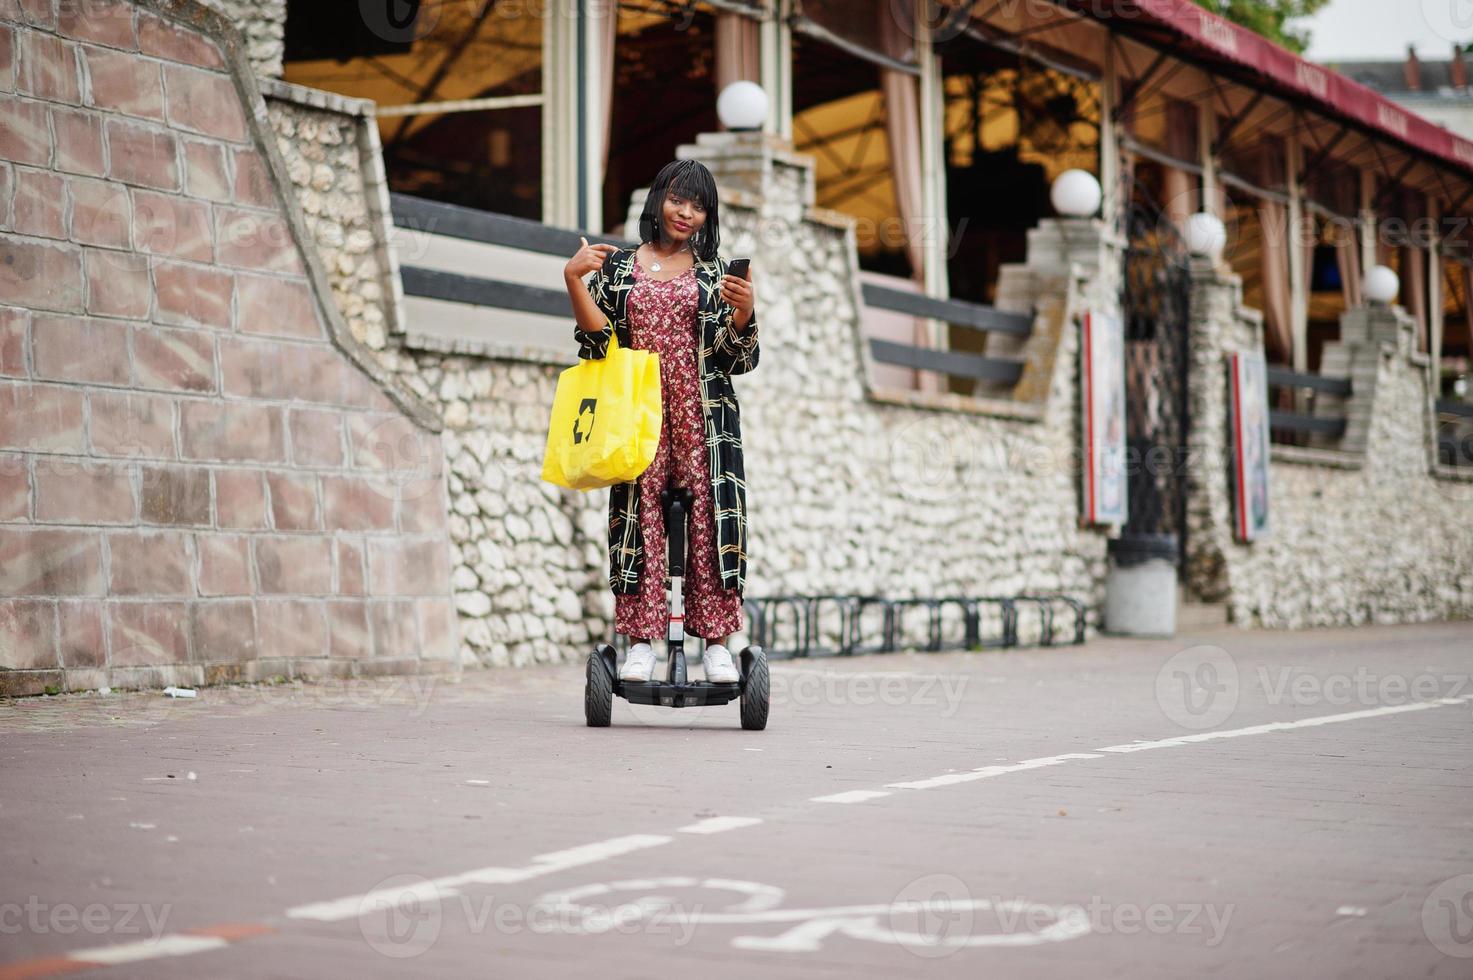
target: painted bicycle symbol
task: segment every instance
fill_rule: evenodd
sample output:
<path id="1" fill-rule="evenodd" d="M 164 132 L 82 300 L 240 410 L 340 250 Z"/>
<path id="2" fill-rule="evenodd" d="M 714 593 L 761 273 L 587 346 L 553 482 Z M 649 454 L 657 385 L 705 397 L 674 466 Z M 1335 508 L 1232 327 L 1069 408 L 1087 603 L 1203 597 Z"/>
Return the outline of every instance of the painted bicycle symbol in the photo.
<path id="1" fill-rule="evenodd" d="M 531 907 L 542 921 L 556 924 L 557 931 L 590 935 L 638 928 L 641 924 L 692 931 L 697 926 L 786 926 L 776 935 L 742 931 L 729 941 L 734 948 L 783 953 L 817 952 L 834 936 L 903 947 L 922 956 L 945 956 L 967 947 L 1020 947 L 1070 940 L 1092 931 L 1086 912 L 1077 906 L 1056 907 L 1024 900 L 972 899 L 961 881 L 950 875 L 934 875 L 914 881 L 888 902 L 809 908 L 785 908 L 783 888 L 754 882 L 715 878 L 667 877 L 600 883 L 544 894 Z M 717 910 L 676 898 L 671 892 L 689 890 L 728 893 Z"/>

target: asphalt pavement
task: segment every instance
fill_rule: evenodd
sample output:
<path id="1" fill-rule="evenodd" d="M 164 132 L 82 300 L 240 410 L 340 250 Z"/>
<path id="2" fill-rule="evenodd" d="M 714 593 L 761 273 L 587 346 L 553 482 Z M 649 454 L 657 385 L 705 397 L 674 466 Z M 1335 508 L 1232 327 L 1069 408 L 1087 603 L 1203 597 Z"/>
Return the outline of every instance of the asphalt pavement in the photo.
<path id="1" fill-rule="evenodd" d="M 773 662 L 773 703 L 767 731 L 742 731 L 736 705 L 678 710 L 615 704 L 612 728 L 585 727 L 578 665 L 328 684 L 213 688 L 181 701 L 152 692 L 72 695 L 0 702 L 0 979 L 90 971 L 118 977 L 494 976 L 499 977 L 807 976 L 822 977 L 1473 977 L 1473 623 L 1288 633 L 1222 630 L 1163 641 L 1100 639 L 1080 647 Z"/>

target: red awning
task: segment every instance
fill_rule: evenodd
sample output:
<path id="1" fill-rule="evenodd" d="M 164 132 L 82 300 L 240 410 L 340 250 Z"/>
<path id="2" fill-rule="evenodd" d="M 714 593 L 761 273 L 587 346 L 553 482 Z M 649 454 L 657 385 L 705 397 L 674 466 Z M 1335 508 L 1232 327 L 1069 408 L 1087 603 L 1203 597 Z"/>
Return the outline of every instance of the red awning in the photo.
<path id="1" fill-rule="evenodd" d="M 1281 89 L 1317 106 L 1323 113 L 1359 124 L 1448 164 L 1466 176 L 1473 176 L 1473 143 L 1402 107 L 1369 88 L 1327 68 L 1313 64 L 1257 34 L 1185 0 L 1055 0 L 1071 10 L 1129 34 L 1132 26 L 1166 31 L 1183 44 L 1183 53 L 1231 63 L 1259 72 L 1271 87 Z"/>

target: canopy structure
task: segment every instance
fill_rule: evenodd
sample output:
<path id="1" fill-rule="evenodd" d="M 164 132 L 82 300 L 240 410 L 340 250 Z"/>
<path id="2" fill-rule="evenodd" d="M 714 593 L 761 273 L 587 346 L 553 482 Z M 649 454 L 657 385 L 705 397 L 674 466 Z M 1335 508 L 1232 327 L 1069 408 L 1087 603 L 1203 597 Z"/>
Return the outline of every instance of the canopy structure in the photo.
<path id="1" fill-rule="evenodd" d="M 1315 64 L 1258 35 L 1187 0 L 1062 0 L 1061 5 L 1108 23 L 1113 30 L 1173 49 L 1178 57 L 1216 66 L 1224 75 L 1251 72 L 1243 81 L 1298 98 L 1331 116 L 1360 125 L 1410 149 L 1433 156 L 1473 176 L 1473 143 L 1403 108 L 1373 90 L 1345 76 Z"/>
<path id="2" fill-rule="evenodd" d="M 1278 353 L 1308 368 L 1345 309 L 1359 303 L 1359 279 L 1375 263 L 1397 270 L 1429 346 L 1436 341 L 1444 305 L 1454 323 L 1465 319 L 1473 244 L 1473 144 L 1347 77 L 1304 59 L 1188 0 L 954 0 L 922 6 L 930 26 L 914 24 L 912 0 L 629 0 L 598 6 L 613 17 L 561 19 L 545 0 L 513 6 L 489 0 L 420 0 L 414 25 L 391 37 L 341 38 L 322 27 L 327 15 L 307 0 L 289 0 L 287 79 L 377 101 L 388 181 L 398 191 L 555 224 L 621 235 L 632 194 L 698 132 L 721 128 L 713 108 L 720 85 L 738 76 L 761 81 L 775 106 L 768 126 L 815 159 L 817 204 L 855 218 L 862 269 L 906 281 L 933 295 L 991 303 L 1000 265 L 1021 260 L 1028 230 L 1051 214 L 1047 185 L 1065 168 L 1099 173 L 1109 210 L 1144 190 L 1172 220 L 1213 208 L 1230 225 L 1230 264 L 1244 279 L 1244 300 L 1265 312 Z M 1437 231 L 1410 242 L 1393 231 L 1430 219 Z M 1306 228 L 1304 249 L 1287 246 L 1284 228 Z"/>

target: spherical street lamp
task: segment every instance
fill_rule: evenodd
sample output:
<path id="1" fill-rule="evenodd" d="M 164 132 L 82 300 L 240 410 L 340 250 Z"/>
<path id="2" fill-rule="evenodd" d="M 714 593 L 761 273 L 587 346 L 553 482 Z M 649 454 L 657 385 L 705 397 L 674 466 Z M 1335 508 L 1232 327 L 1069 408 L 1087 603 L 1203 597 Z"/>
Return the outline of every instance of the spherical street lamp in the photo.
<path id="1" fill-rule="evenodd" d="M 1371 268 L 1365 277 L 1363 288 L 1365 297 L 1370 301 L 1383 304 L 1389 304 L 1399 296 L 1399 277 L 1393 270 L 1383 265 L 1378 265 Z"/>
<path id="2" fill-rule="evenodd" d="M 1185 223 L 1184 236 L 1186 247 L 1191 254 L 1210 258 L 1215 261 L 1220 258 L 1226 244 L 1226 230 L 1224 224 L 1216 215 L 1209 212 L 1200 212 L 1191 215 Z"/>
<path id="3" fill-rule="evenodd" d="M 740 80 L 727 85 L 718 96 L 717 105 L 718 118 L 730 130 L 755 130 L 761 128 L 768 116 L 768 98 L 761 86 L 748 80 Z"/>
<path id="4" fill-rule="evenodd" d="M 1091 174 L 1081 169 L 1069 169 L 1060 174 L 1052 184 L 1050 195 L 1052 205 L 1059 214 L 1068 217 L 1085 218 L 1093 216 L 1099 209 L 1102 201 L 1102 191 L 1099 181 Z"/>

